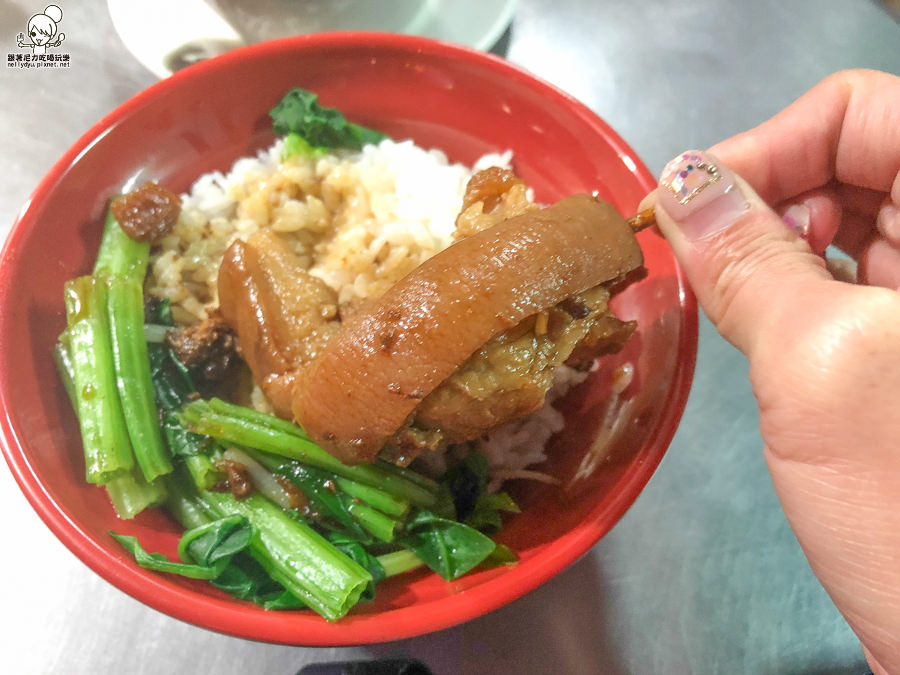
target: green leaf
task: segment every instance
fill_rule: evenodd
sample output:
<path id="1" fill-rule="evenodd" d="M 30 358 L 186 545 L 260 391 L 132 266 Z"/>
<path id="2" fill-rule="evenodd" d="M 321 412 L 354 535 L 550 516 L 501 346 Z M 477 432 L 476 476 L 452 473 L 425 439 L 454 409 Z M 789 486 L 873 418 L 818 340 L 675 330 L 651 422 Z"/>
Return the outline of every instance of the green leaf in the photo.
<path id="1" fill-rule="evenodd" d="M 429 511 L 421 509 L 407 526 L 407 535 L 397 540 L 398 544 L 412 551 L 445 580 L 454 580 L 465 574 L 484 560 L 495 550 L 495 543 L 488 537 L 477 530 L 464 524 L 439 517 Z"/>
<path id="2" fill-rule="evenodd" d="M 324 517 L 333 519 L 334 523 L 321 520 L 318 524 L 324 526 L 338 527 L 340 532 L 358 541 L 369 541 L 371 538 L 360 525 L 350 512 L 350 497 L 337 489 L 334 475 L 326 471 L 294 462 L 286 462 L 276 469 L 275 472 L 286 477 L 301 489 L 308 498 L 317 512 Z"/>
<path id="3" fill-rule="evenodd" d="M 147 344 L 147 350 L 150 363 L 151 380 L 153 385 L 155 399 L 158 407 L 164 410 L 174 410 L 179 409 L 190 400 L 196 397 L 196 389 L 187 368 L 180 362 L 169 347 L 163 344 Z"/>
<path id="4" fill-rule="evenodd" d="M 210 580 L 220 576 L 233 556 L 247 547 L 253 535 L 253 530 L 248 520 L 239 516 L 229 516 L 189 530 L 184 533 L 179 543 L 179 555 L 188 562 L 172 562 L 162 553 L 150 553 L 144 550 L 135 537 L 110 532 L 111 536 L 133 555 L 138 565 L 150 570 L 169 573 L 191 578 Z"/>
<path id="5" fill-rule="evenodd" d="M 138 565 L 149 570 L 176 574 L 194 579 L 212 579 L 220 572 L 212 568 L 199 565 L 180 563 L 170 561 L 162 553 L 149 553 L 143 549 L 135 537 L 123 535 L 110 531 L 110 535 L 135 558 Z"/>
<path id="6" fill-rule="evenodd" d="M 262 606 L 266 609 L 298 609 L 306 606 L 303 602 L 270 577 L 262 565 L 246 552 L 241 552 L 234 556 L 221 574 L 209 583 L 239 599 L 251 601 Z"/>
<path id="7" fill-rule="evenodd" d="M 386 578 L 386 572 L 380 561 L 365 549 L 361 543 L 338 533 L 329 533 L 328 538 L 339 550 L 369 571 L 372 576 L 372 580 L 361 596 L 361 601 L 372 601 L 375 597 L 375 586 Z"/>
<path id="8" fill-rule="evenodd" d="M 283 98 L 270 112 L 275 133 L 281 136 L 295 133 L 313 148 L 345 148 L 358 150 L 367 144 L 375 144 L 386 138 L 386 134 L 351 123 L 336 109 L 323 107 L 318 101 L 318 95 L 300 88 L 293 88 Z M 292 148 L 297 151 L 306 151 L 296 139 L 290 141 Z"/>
<path id="9" fill-rule="evenodd" d="M 500 530 L 502 526 L 500 511 L 519 513 L 519 508 L 507 493 L 490 494 L 486 491 L 489 480 L 489 468 L 486 458 L 480 453 L 471 451 L 462 462 L 448 470 L 441 479 L 441 485 L 448 489 L 453 498 L 457 519 L 483 532 L 494 533 Z"/>
<path id="10" fill-rule="evenodd" d="M 493 552 L 482 562 L 482 566 L 488 568 L 499 567 L 505 565 L 511 565 L 518 562 L 518 556 L 508 547 L 501 544 L 497 544 Z"/>
<path id="11" fill-rule="evenodd" d="M 212 585 L 240 599 L 254 602 L 268 609 L 293 609 L 306 606 L 301 600 L 291 593 L 281 584 L 272 579 L 261 562 L 255 559 L 250 551 L 244 550 L 238 552 L 230 559 L 220 575 L 209 581 Z M 170 513 L 187 529 L 197 528 L 210 521 L 205 505 L 199 499 L 194 487 L 183 470 L 178 470 L 166 481 L 168 492 L 167 506 Z M 188 462 L 194 461 L 202 456 L 188 458 Z"/>
<path id="12" fill-rule="evenodd" d="M 212 440 L 207 436 L 194 433 L 187 429 L 178 413 L 170 411 L 164 414 L 162 425 L 163 435 L 170 450 L 174 455 L 186 457 L 201 454 L 206 454 L 213 444 Z"/>
<path id="13" fill-rule="evenodd" d="M 278 506 L 261 495 L 254 494 L 237 501 L 230 493 L 204 492 L 197 494 L 207 510 L 220 515 L 241 515 L 247 517 L 258 533 L 251 539 L 249 551 L 266 570 L 270 576 L 303 601 L 312 609 L 331 621 L 341 618 L 356 604 L 371 579 L 371 573 L 338 550 L 326 539 L 301 520 L 295 520 Z"/>
<path id="14" fill-rule="evenodd" d="M 231 515 L 186 531 L 181 537 L 177 551 L 182 560 L 204 566 L 211 567 L 228 560 L 237 553 L 247 548 L 254 533 L 253 528 L 247 518 L 237 515 Z"/>
<path id="15" fill-rule="evenodd" d="M 180 416 L 180 411 L 185 404 L 197 396 L 197 391 L 188 370 L 175 355 L 171 348 L 163 344 L 148 343 L 147 347 L 154 395 L 161 420 L 161 431 L 166 444 L 173 455 L 187 457 L 208 453 L 214 444 L 210 437 L 190 431 Z"/>
<path id="16" fill-rule="evenodd" d="M 464 460 L 447 471 L 441 478 L 440 483 L 448 488 L 453 498 L 455 506 L 457 519 L 464 522 L 474 511 L 478 498 L 485 492 L 488 481 L 488 466 L 486 458 L 478 452 L 471 452 Z"/>
<path id="17" fill-rule="evenodd" d="M 490 494 L 485 492 L 478 497 L 474 509 L 465 522 L 472 527 L 480 531 L 491 534 L 499 531 L 503 525 L 500 511 L 519 513 L 520 509 L 507 493 Z"/>
<path id="18" fill-rule="evenodd" d="M 145 323 L 174 327 L 175 323 L 171 310 L 171 300 L 168 298 L 159 298 L 148 294 L 145 298 Z"/>
<path id="19" fill-rule="evenodd" d="M 315 157 L 324 155 L 327 151 L 323 148 L 318 148 L 312 147 L 299 133 L 291 132 L 285 136 L 285 141 L 282 150 L 282 161 L 286 160 L 292 157 Z"/>
<path id="20" fill-rule="evenodd" d="M 135 537 L 122 535 L 110 531 L 110 535 L 132 555 L 139 566 L 149 570 L 175 574 L 191 578 L 208 580 L 214 578 L 220 573 L 219 569 L 197 565 L 169 561 L 162 553 L 149 553 L 143 549 Z"/>
<path id="21" fill-rule="evenodd" d="M 434 481 L 411 471 L 378 461 L 370 464 L 346 465 L 312 442 L 299 428 L 284 420 L 216 399 L 208 401 L 198 400 L 187 405 L 182 412 L 182 418 L 193 431 L 211 436 L 221 443 L 238 445 L 324 469 L 333 474 L 376 487 L 393 496 L 403 498 L 416 505 L 431 509 L 436 504 L 438 487 Z"/>

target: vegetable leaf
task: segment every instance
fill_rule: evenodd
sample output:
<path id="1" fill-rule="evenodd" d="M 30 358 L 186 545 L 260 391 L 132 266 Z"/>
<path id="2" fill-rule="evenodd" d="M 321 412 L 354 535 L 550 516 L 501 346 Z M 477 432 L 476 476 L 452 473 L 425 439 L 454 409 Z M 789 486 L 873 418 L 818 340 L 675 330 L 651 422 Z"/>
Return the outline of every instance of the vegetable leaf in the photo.
<path id="1" fill-rule="evenodd" d="M 177 413 L 171 411 L 164 414 L 162 425 L 163 434 L 170 451 L 176 456 L 191 456 L 207 452 L 213 444 L 209 437 L 194 433 L 188 430 Z"/>
<path id="2" fill-rule="evenodd" d="M 246 551 L 254 532 L 248 520 L 240 516 L 229 516 L 185 532 L 179 544 L 179 552 L 184 558 L 193 562 L 182 563 L 170 561 L 161 553 L 148 553 L 141 547 L 136 538 L 110 533 L 121 545 L 133 555 L 140 566 L 150 570 L 175 574 L 191 578 L 208 580 L 215 586 L 240 599 L 253 601 L 267 609 L 295 609 L 305 607 L 303 602 L 270 577 L 264 568 Z"/>
<path id="3" fill-rule="evenodd" d="M 490 494 L 485 492 L 478 497 L 474 509 L 465 522 L 470 526 L 482 532 L 491 534 L 499 531 L 503 525 L 500 511 L 519 513 L 520 511 L 517 505 L 507 493 Z"/>
<path id="4" fill-rule="evenodd" d="M 212 579 L 218 574 L 218 570 L 198 565 L 173 562 L 160 553 L 150 553 L 143 549 L 136 537 L 123 535 L 110 531 L 110 535 L 135 558 L 138 565 L 149 570 L 176 574 L 194 579 Z"/>
<path id="5" fill-rule="evenodd" d="M 326 149 L 312 147 L 299 133 L 291 132 L 285 136 L 281 159 L 284 161 L 292 157 L 310 157 L 314 158 L 326 154 Z"/>
<path id="6" fill-rule="evenodd" d="M 499 567 L 503 565 L 511 565 L 518 562 L 518 556 L 508 547 L 501 544 L 497 544 L 493 552 L 482 562 L 482 566 L 488 568 Z"/>
<path id="7" fill-rule="evenodd" d="M 247 519 L 239 516 L 230 516 L 186 531 L 179 542 L 179 553 L 187 562 L 182 563 L 170 561 L 165 555 L 158 553 L 150 553 L 143 549 L 135 537 L 110 532 L 111 536 L 133 555 L 138 565 L 150 570 L 175 574 L 191 578 L 209 580 L 214 579 L 222 573 L 233 556 L 247 547 L 253 534 L 252 527 Z"/>
<path id="8" fill-rule="evenodd" d="M 209 437 L 190 431 L 183 422 L 179 413 L 184 404 L 196 397 L 196 390 L 189 372 L 182 362 L 178 359 L 172 349 L 164 344 L 147 344 L 154 395 L 159 413 L 161 430 L 166 444 L 173 455 L 186 457 L 208 452 L 213 444 Z M 158 306 L 169 307 L 167 302 L 164 306 L 161 302 Z"/>
<path id="9" fill-rule="evenodd" d="M 237 553 L 247 548 L 254 533 L 254 529 L 247 518 L 241 516 L 233 515 L 225 517 L 186 531 L 182 536 L 178 548 L 179 556 L 185 561 L 208 567 L 212 567 L 229 560 Z"/>
<path id="10" fill-rule="evenodd" d="M 241 600 L 248 600 L 260 605 L 267 609 L 296 609 L 305 607 L 305 603 L 287 590 L 282 585 L 271 578 L 262 565 L 246 552 L 242 552 L 235 555 L 220 575 L 209 582 L 214 586 Z"/>
<path id="11" fill-rule="evenodd" d="M 120 535 L 110 531 L 111 536 L 133 555 L 140 566 L 151 570 L 176 574 L 195 579 L 213 579 L 221 574 L 233 556 L 247 547 L 253 534 L 253 529 L 248 520 L 239 516 L 229 516 L 186 531 L 179 542 L 179 555 L 188 562 L 181 563 L 170 561 L 161 553 L 150 553 L 144 550 L 135 537 Z"/>
<path id="12" fill-rule="evenodd" d="M 336 489 L 333 475 L 326 471 L 294 462 L 289 462 L 281 465 L 275 472 L 286 477 L 301 489 L 318 512 L 323 516 L 333 518 L 340 527 L 342 533 L 358 541 L 367 541 L 372 539 L 359 524 L 350 512 L 349 497 Z M 320 521 L 320 525 L 327 526 L 328 522 Z"/>
<path id="13" fill-rule="evenodd" d="M 300 88 L 293 88 L 283 98 L 270 112 L 275 133 L 282 136 L 293 133 L 299 135 L 311 148 L 345 148 L 358 150 L 367 144 L 375 144 L 386 138 L 386 134 L 351 123 L 336 109 L 323 107 L 318 101 L 318 95 Z M 294 139 L 293 144 L 298 144 Z"/>
<path id="14" fill-rule="evenodd" d="M 339 533 L 330 533 L 327 538 L 342 552 L 368 570 L 372 576 L 372 580 L 361 596 L 361 601 L 370 601 L 374 599 L 376 585 L 386 578 L 386 572 L 379 560 L 365 549 L 362 544 Z"/>
<path id="15" fill-rule="evenodd" d="M 148 354 L 152 381 L 156 402 L 161 409 L 170 410 L 180 409 L 186 402 L 196 395 L 196 389 L 186 368 L 175 356 L 170 347 L 160 344 L 147 344 Z"/>
<path id="16" fill-rule="evenodd" d="M 146 323 L 175 327 L 175 322 L 171 310 L 171 302 L 169 298 L 159 298 L 148 294 L 145 298 L 144 310 Z"/>
<path id="17" fill-rule="evenodd" d="M 487 558 L 495 549 L 495 544 L 490 538 L 473 528 L 458 522 L 442 518 L 422 508 L 407 525 L 407 536 L 398 539 L 397 543 L 413 552 L 444 579 L 449 581 L 459 578 Z"/>
<path id="18" fill-rule="evenodd" d="M 481 453 L 471 452 L 463 461 L 446 472 L 441 480 L 441 484 L 447 487 L 452 495 L 458 520 L 484 532 L 493 533 L 499 531 L 502 525 L 500 511 L 519 513 L 519 508 L 507 493 L 490 494 L 486 491 L 489 480 L 489 467 L 486 459 Z"/>

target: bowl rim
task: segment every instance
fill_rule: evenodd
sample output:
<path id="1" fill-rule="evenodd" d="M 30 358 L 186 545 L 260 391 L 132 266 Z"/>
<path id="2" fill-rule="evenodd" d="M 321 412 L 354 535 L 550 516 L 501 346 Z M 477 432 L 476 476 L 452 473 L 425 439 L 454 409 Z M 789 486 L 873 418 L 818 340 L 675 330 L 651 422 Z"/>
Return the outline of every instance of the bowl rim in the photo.
<path id="1" fill-rule="evenodd" d="M 4 374 L 0 372 L 0 447 L 18 485 L 40 518 L 64 545 L 96 573 L 133 598 L 172 617 L 229 635 L 275 643 L 310 646 L 346 646 L 404 639 L 447 628 L 487 614 L 537 588 L 588 552 L 613 525 L 601 524 L 618 522 L 648 482 L 673 438 L 689 396 L 696 359 L 698 336 L 697 303 L 676 261 L 676 277 L 683 302 L 679 328 L 682 337 L 673 375 L 675 392 L 666 405 L 654 433 L 643 446 L 656 449 L 638 469 L 626 473 L 614 499 L 603 510 L 528 561 L 504 572 L 502 584 L 490 579 L 471 590 L 459 592 L 430 601 L 368 615 L 349 616 L 334 624 L 308 615 L 273 622 L 274 613 L 249 615 L 245 605 L 196 593 L 122 563 L 126 556 L 110 554 L 93 539 L 49 492 L 28 460 L 24 443 L 19 437 L 8 412 L 14 400 Z M 505 76 L 539 90 L 596 130 L 615 151 L 634 160 L 633 175 L 649 193 L 656 181 L 630 147 L 603 119 L 569 94 L 523 68 L 493 54 L 435 39 L 397 34 L 355 31 L 302 35 L 250 45 L 186 68 L 132 96 L 93 125 L 56 161 L 29 196 L 15 220 L 0 253 L 0 309 L 11 302 L 15 287 L 6 262 L 27 230 L 30 209 L 39 204 L 70 167 L 116 124 L 143 106 L 151 105 L 156 95 L 246 59 L 281 53 L 356 46 L 440 55 L 502 72 Z M 0 342 L 11 328 L 6 312 L 0 312 Z"/>

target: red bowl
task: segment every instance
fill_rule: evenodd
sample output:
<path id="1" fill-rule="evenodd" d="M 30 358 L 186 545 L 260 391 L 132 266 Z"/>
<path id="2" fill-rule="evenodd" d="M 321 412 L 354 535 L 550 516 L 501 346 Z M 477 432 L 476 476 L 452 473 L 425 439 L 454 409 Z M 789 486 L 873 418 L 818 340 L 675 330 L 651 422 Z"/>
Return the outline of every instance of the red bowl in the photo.
<path id="1" fill-rule="evenodd" d="M 446 152 L 451 160 L 471 163 L 484 152 L 514 150 L 514 166 L 542 202 L 550 202 L 572 193 L 596 191 L 627 216 L 654 183 L 647 169 L 613 130 L 583 105 L 557 89 L 499 58 L 448 44 L 407 36 L 352 33 L 310 35 L 251 46 L 189 68 L 133 97 L 91 129 L 55 165 L 27 202 L 5 245 L 0 270 L 0 420 L 6 460 L 30 503 L 59 539 L 96 572 L 128 594 L 169 615 L 214 630 L 259 640 L 304 645 L 340 645 L 389 641 L 445 628 L 501 607 L 553 577 L 590 549 L 621 518 L 653 473 L 674 434 L 690 389 L 697 343 L 696 303 L 664 239 L 649 230 L 639 235 L 650 275 L 615 298 L 619 316 L 638 319 L 640 328 L 623 353 L 602 361 L 602 367 L 563 401 L 568 427 L 552 441 L 551 457 L 544 469 L 564 479 L 566 488 L 532 484 L 514 486 L 523 513 L 512 518 L 499 539 L 519 553 L 516 566 L 477 572 L 450 584 L 425 571 L 385 582 L 375 602 L 358 606 L 348 617 L 333 625 L 307 611 L 273 612 L 229 597 L 201 583 L 142 570 L 109 538 L 109 529 L 137 536 L 148 549 L 174 554 L 179 527 L 162 512 L 145 513 L 132 521 L 118 521 L 101 489 L 85 484 L 78 427 L 52 363 L 51 347 L 65 324 L 62 296 L 63 281 L 89 271 L 96 253 L 106 200 L 125 186 L 153 179 L 182 192 L 203 172 L 228 169 L 232 161 L 273 142 L 268 110 L 291 87 L 300 86 L 319 93 L 323 104 L 339 107 L 351 120 Z M 613 450 L 587 477 L 572 480 L 578 466 L 589 453 L 608 402 L 610 373 L 625 360 L 635 364 L 637 377 L 625 394 L 633 406 Z"/>

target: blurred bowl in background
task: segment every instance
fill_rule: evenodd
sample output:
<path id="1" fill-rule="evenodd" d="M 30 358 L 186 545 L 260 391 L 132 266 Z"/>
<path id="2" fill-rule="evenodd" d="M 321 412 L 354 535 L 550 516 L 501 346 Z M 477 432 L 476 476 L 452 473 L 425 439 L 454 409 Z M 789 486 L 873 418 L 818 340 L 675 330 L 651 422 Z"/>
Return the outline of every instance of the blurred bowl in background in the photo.
<path id="1" fill-rule="evenodd" d="M 206 0 L 235 30 L 248 43 L 257 42 L 315 32 L 350 31 L 376 31 L 426 36 L 487 50 L 497 42 L 512 20 L 516 4 L 516 0 L 380 0 L 376 3 L 369 0 Z"/>
<path id="2" fill-rule="evenodd" d="M 512 22 L 517 0 L 326 0 L 155 0 L 152 13 L 147 11 L 145 4 L 128 0 L 107 0 L 108 11 L 112 22 L 123 43 L 139 62 L 161 79 L 185 67 L 250 43 L 295 35 L 329 31 L 376 31 L 419 35 L 487 51 L 496 46 Z"/>

